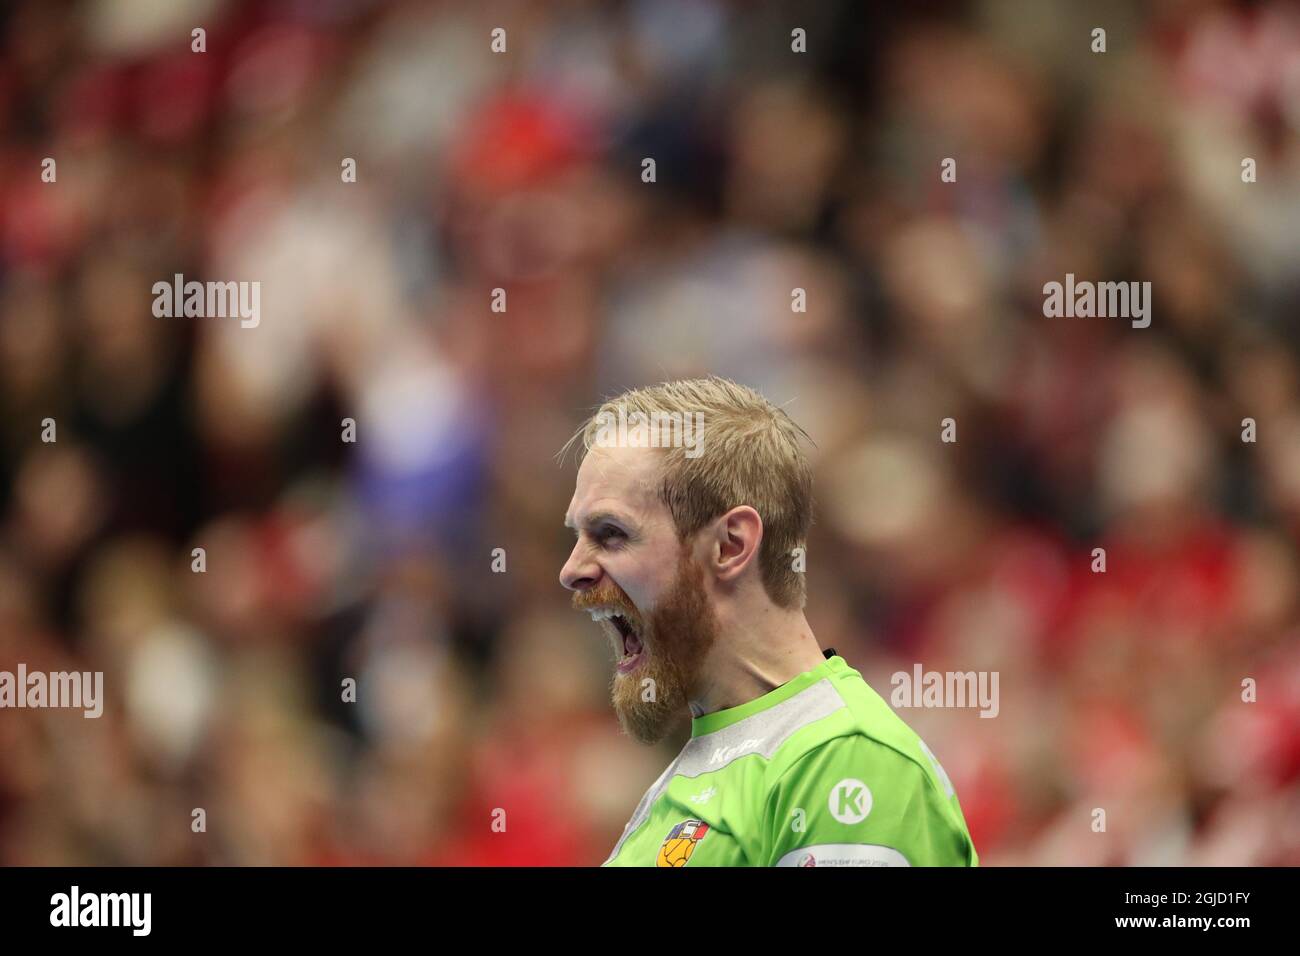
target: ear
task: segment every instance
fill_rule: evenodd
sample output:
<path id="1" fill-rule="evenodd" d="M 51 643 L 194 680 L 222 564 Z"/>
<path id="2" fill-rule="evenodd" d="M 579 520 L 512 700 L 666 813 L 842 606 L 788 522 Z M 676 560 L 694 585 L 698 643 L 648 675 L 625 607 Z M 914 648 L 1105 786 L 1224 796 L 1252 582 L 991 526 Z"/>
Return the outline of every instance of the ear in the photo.
<path id="1" fill-rule="evenodd" d="M 713 553 L 710 557 L 713 573 L 720 582 L 735 583 L 750 565 L 756 561 L 763 536 L 763 526 L 760 516 L 752 506 L 742 505 L 732 509 L 714 522 Z"/>

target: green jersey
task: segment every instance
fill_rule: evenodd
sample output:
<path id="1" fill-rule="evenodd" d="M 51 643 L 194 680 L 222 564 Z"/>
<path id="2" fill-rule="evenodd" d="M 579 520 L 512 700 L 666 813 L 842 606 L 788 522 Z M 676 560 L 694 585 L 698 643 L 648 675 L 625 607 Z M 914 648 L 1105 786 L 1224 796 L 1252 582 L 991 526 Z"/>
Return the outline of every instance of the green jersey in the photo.
<path id="1" fill-rule="evenodd" d="M 950 780 L 925 744 L 847 662 L 828 651 L 828 660 L 754 701 L 693 719 L 690 741 L 643 797 L 604 866 L 868 866 L 977 866 L 979 860 Z"/>

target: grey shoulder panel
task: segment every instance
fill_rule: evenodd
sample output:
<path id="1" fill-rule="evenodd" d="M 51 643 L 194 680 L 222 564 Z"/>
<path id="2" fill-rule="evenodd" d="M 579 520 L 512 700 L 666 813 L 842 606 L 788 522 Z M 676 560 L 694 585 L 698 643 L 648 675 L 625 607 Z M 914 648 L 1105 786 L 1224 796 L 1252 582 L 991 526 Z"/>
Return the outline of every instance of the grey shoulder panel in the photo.
<path id="1" fill-rule="evenodd" d="M 768 760 L 797 731 L 847 706 L 844 700 L 829 678 L 823 678 L 787 700 L 717 731 L 692 739 L 682 753 L 675 775 L 691 777 L 719 770 L 742 757 L 756 753 Z"/>

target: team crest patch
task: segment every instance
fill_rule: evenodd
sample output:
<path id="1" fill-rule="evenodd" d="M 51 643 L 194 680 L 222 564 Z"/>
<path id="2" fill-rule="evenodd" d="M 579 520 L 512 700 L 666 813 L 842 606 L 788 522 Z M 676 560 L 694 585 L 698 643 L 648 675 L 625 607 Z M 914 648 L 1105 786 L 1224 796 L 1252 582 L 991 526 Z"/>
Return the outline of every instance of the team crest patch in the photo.
<path id="1" fill-rule="evenodd" d="M 658 854 L 656 866 L 661 867 L 682 867 L 686 865 L 698 844 L 708 832 L 709 825 L 699 820 L 686 820 L 674 826 L 664 841 Z"/>

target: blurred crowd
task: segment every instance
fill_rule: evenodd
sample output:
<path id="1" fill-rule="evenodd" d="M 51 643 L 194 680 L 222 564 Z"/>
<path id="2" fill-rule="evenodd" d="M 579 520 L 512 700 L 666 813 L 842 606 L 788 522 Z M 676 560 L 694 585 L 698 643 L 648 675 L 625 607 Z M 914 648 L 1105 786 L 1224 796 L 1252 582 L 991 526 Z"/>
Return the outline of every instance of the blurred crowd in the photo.
<path id="1" fill-rule="evenodd" d="M 609 704 L 609 648 L 556 580 L 573 538 L 562 525 L 575 470 L 555 453 L 601 397 L 634 385 L 714 372 L 756 387 L 815 438 L 817 519 L 808 554 L 810 625 L 886 698 L 896 670 L 997 670 L 1000 710 L 902 709 L 953 779 L 984 865 L 1300 864 L 1300 9 L 1285 2 L 742 3 L 725 0 L 486 2 L 16 0 L 0 16 L 0 667 L 105 672 L 103 717 L 58 710 L 0 710 L 0 864 L 598 864 L 687 731 L 652 749 L 622 737 Z M 1152 282 L 1153 322 L 1043 316 L 1043 283 L 1078 278 Z M 151 286 L 180 272 L 186 279 L 261 282 L 261 320 L 154 317 Z M 940 442 L 942 419 L 956 421 L 957 442 Z"/>

